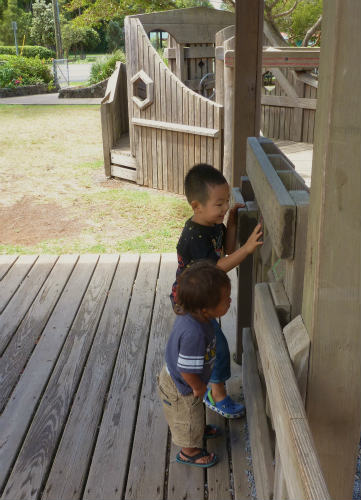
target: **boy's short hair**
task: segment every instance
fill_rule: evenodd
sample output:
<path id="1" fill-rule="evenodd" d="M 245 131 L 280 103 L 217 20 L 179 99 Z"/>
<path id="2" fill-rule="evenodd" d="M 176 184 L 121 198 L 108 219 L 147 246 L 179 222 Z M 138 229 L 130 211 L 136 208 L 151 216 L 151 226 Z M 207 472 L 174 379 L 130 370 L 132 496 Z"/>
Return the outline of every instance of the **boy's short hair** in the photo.
<path id="1" fill-rule="evenodd" d="M 185 192 L 188 202 L 197 201 L 203 204 L 209 199 L 208 185 L 212 187 L 218 185 L 226 184 L 227 181 L 221 172 L 209 164 L 202 163 L 194 166 L 190 169 L 185 178 L 184 187 L 185 185 Z"/>
<path id="2" fill-rule="evenodd" d="M 216 266 L 213 262 L 205 260 L 199 260 L 184 270 L 178 279 L 177 292 L 177 304 L 181 307 L 183 312 L 194 313 L 205 308 L 214 308 L 219 304 L 222 297 L 222 290 L 231 286 L 229 277 L 225 272 Z"/>

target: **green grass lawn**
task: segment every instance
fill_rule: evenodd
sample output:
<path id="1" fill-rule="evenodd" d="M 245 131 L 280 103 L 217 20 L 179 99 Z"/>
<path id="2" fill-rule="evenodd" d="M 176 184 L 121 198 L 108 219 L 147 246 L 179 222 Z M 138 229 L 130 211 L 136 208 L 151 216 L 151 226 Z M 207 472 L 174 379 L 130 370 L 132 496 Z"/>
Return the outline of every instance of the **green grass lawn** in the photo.
<path id="1" fill-rule="evenodd" d="M 56 253 L 173 252 L 185 220 L 190 216 L 191 211 L 184 197 L 147 188 L 123 181 L 104 178 L 99 106 L 2 106 L 0 108 L 0 147 L 2 152 L 0 162 L 0 253 L 21 254 Z"/>
<path id="2" fill-rule="evenodd" d="M 86 54 L 85 58 L 83 59 L 80 58 L 80 55 L 76 55 L 70 54 L 68 58 L 68 63 L 70 64 L 74 63 L 78 64 L 85 63 L 92 63 L 96 61 L 96 59 L 109 54 L 102 53 L 98 53 L 96 54 Z"/>

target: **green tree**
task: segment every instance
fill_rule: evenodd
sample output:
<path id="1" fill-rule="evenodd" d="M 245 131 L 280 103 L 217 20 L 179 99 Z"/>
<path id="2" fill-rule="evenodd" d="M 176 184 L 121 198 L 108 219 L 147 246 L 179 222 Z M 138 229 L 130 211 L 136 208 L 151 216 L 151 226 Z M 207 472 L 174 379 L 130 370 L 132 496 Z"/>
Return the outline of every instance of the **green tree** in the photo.
<path id="1" fill-rule="evenodd" d="M 110 20 L 107 26 L 106 33 L 106 39 L 108 50 L 111 52 L 120 47 L 124 45 L 124 37 L 122 29 L 119 23 L 116 21 Z"/>
<path id="2" fill-rule="evenodd" d="M 299 3 L 290 16 L 280 18 L 278 23 L 280 30 L 288 33 L 291 42 L 300 45 L 303 41 L 308 30 L 313 27 L 320 17 L 322 13 L 322 0 L 304 0 L 303 2 Z"/>
<path id="3" fill-rule="evenodd" d="M 5 0 L 0 0 L 0 23 L 3 19 L 4 12 L 6 8 L 6 4 Z"/>
<path id="4" fill-rule="evenodd" d="M 78 25 L 84 26 L 88 25 L 95 26 L 103 21 L 118 20 L 124 19 L 125 16 L 130 15 L 166 10 L 177 8 L 203 5 L 208 4 L 208 0 L 134 0 L 131 2 L 128 0 L 71 0 L 67 5 L 68 10 L 75 14 L 74 22 Z"/>
<path id="5" fill-rule="evenodd" d="M 33 7 L 33 15 L 31 27 L 30 31 L 30 35 L 32 40 L 35 44 L 44 46 L 50 48 L 54 48 L 55 46 L 54 21 L 52 7 L 51 3 L 47 4 L 44 0 L 35 0 Z"/>
<path id="6" fill-rule="evenodd" d="M 280 32 L 286 32 L 288 35 L 288 44 L 300 44 L 307 45 L 309 36 L 313 37 L 320 28 L 322 9 L 322 0 L 265 0 L 264 19 L 273 30 L 280 43 L 286 43 Z M 235 0 L 223 0 L 224 5 L 227 9 L 234 10 L 235 6 Z"/>
<path id="7" fill-rule="evenodd" d="M 91 50 L 95 48 L 100 42 L 100 38 L 97 32 L 93 28 L 87 27 L 83 27 L 75 26 L 72 22 L 68 22 L 63 24 L 61 29 L 62 33 L 62 38 L 63 48 L 66 55 L 68 57 L 70 51 L 82 53 L 86 50 Z"/>
<path id="8" fill-rule="evenodd" d="M 16 20 L 17 26 L 17 37 L 19 46 L 21 46 L 24 35 L 25 35 L 26 39 L 29 39 L 30 28 L 31 18 L 31 14 L 24 11 L 18 7 L 17 0 L 8 0 L 7 6 L 3 12 L 2 16 L 2 20 L 0 23 L 0 40 L 3 44 L 8 45 L 14 45 L 14 34 L 12 26 L 12 22 Z"/>

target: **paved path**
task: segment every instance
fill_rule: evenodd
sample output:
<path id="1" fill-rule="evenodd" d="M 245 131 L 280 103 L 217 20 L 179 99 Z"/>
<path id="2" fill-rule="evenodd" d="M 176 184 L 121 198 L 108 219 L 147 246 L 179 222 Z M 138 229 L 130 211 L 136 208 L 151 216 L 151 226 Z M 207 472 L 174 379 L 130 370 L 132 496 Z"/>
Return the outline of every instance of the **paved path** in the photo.
<path id="1" fill-rule="evenodd" d="M 8 104 L 29 105 L 84 105 L 95 104 L 99 105 L 103 99 L 101 98 L 58 98 L 58 93 L 52 93 L 50 94 L 42 94 L 27 96 L 14 97 L 4 98 L 0 98 L 0 105 L 4 104 Z"/>
<path id="2" fill-rule="evenodd" d="M 92 63 L 75 64 L 73 63 L 68 65 L 69 69 L 69 78 L 70 82 L 85 82 L 89 79 Z"/>
<path id="3" fill-rule="evenodd" d="M 310 187 L 311 183 L 312 162 L 313 156 L 313 144 L 295 142 L 283 140 L 275 140 L 275 143 L 281 150 L 289 159 L 295 166 L 297 172 L 302 176 L 305 181 L 306 185 Z"/>

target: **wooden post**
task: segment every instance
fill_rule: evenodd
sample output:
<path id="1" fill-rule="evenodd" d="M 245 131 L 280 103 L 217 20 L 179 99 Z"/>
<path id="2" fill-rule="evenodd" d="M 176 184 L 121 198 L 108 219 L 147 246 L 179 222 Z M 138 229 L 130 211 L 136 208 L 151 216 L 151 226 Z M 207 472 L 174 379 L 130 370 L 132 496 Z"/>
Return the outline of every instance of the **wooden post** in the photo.
<path id="1" fill-rule="evenodd" d="M 233 159 L 234 141 L 234 68 L 231 66 L 224 65 L 224 143 L 223 166 L 223 174 L 228 182 L 232 187 L 232 175 L 234 167 Z M 235 37 L 232 37 L 224 42 L 224 54 L 227 55 L 227 51 L 231 51 L 234 50 L 235 44 Z"/>
<path id="2" fill-rule="evenodd" d="M 310 358 L 306 405 L 308 418 L 330 493 L 332 498 L 352 498 L 357 451 L 360 436 L 361 354 L 360 315 L 360 208 L 361 118 L 360 108 L 361 96 L 361 75 L 359 63 L 361 55 L 361 3 L 350 0 L 328 0 L 324 5 L 322 28 L 322 44 L 320 64 L 319 99 L 317 105 L 313 163 L 307 243 L 304 290 L 302 316 L 311 340 Z"/>
<path id="3" fill-rule="evenodd" d="M 216 86 L 216 102 L 224 106 L 224 47 L 223 47 L 225 40 L 235 36 L 235 26 L 229 26 L 216 33 L 215 40 L 215 46 L 216 44 L 215 53 L 216 54 L 215 61 L 215 70 L 216 78 L 215 76 Z M 223 52 L 223 58 L 221 59 L 217 57 L 217 48 Z"/>
<path id="4" fill-rule="evenodd" d="M 240 186 L 241 176 L 246 174 L 246 160 L 247 136 L 259 136 L 260 129 L 261 92 L 263 33 L 263 16 L 264 0 L 236 0 L 236 33 L 235 56 L 235 92 L 234 115 L 234 141 L 233 156 L 234 160 L 232 182 L 233 186 Z"/>
<path id="5" fill-rule="evenodd" d="M 184 56 L 184 44 L 178 43 L 176 43 L 176 75 L 183 83 L 186 79 L 186 68 Z"/>

